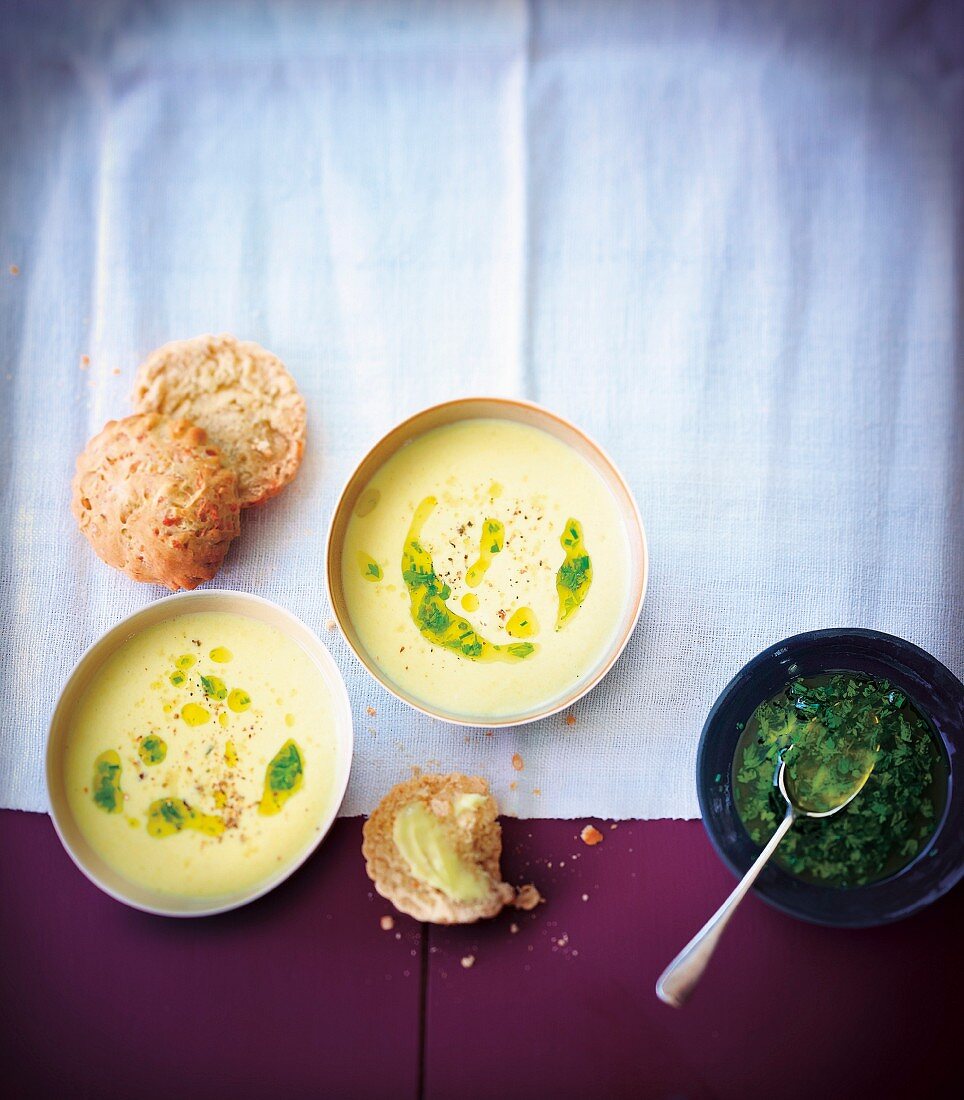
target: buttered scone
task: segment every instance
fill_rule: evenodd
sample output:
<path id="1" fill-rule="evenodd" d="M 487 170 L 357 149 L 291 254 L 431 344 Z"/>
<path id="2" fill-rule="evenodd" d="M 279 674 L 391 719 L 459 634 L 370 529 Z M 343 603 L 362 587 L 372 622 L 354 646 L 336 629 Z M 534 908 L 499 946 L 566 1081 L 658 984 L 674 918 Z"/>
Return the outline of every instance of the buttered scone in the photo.
<path id="1" fill-rule="evenodd" d="M 468 923 L 495 915 L 506 905 L 516 903 L 527 909 L 540 899 L 532 887 L 524 887 L 517 900 L 514 888 L 502 881 L 499 863 L 502 845 L 497 805 L 484 780 L 455 773 L 447 775 L 421 775 L 397 785 L 384 797 L 363 828 L 363 850 L 367 871 L 378 893 L 418 920 L 441 924 Z"/>
<path id="2" fill-rule="evenodd" d="M 212 443 L 221 450 L 225 463 L 233 468 L 238 476 L 241 507 L 256 505 L 281 491 L 295 476 L 300 465 L 306 437 L 306 405 L 284 363 L 259 345 L 226 335 L 209 335 L 168 343 L 151 354 L 138 370 L 132 397 L 135 410 L 184 417 L 206 430 Z"/>
<path id="3" fill-rule="evenodd" d="M 240 508 L 236 473 L 222 465 L 218 449 L 209 443 L 203 430 L 187 421 L 149 413 L 108 422 L 79 455 L 72 485 L 71 508 L 81 530 L 102 560 L 137 580 L 159 584 L 173 590 L 192 589 L 215 575 L 239 529 Z"/>

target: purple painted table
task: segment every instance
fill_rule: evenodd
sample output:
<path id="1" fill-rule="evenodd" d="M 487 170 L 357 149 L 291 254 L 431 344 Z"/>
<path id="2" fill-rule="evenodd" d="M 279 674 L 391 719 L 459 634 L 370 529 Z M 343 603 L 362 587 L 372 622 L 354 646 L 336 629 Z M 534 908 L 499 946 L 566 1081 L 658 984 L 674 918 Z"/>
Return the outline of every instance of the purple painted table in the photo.
<path id="1" fill-rule="evenodd" d="M 360 819 L 340 820 L 318 855 L 276 893 L 234 914 L 192 922 L 156 919 L 127 909 L 99 893 L 74 869 L 45 817 L 3 811 L 0 823 L 0 1079 L 11 1097 L 233 1097 L 411 1097 L 688 1097 L 941 1096 L 955 1091 L 958 1029 L 948 1008 L 960 969 L 964 890 L 900 925 L 855 933 L 821 929 L 790 920 L 750 897 L 730 929 L 694 1000 L 680 1013 L 660 1005 L 652 992 L 657 973 L 733 884 L 696 822 L 598 823 L 606 839 L 593 849 L 577 840 L 582 821 L 505 821 L 505 872 L 510 881 L 534 880 L 549 900 L 532 914 L 507 913 L 482 927 L 432 929 L 396 915 L 392 931 L 379 927 L 390 907 L 371 892 L 360 855 Z"/>

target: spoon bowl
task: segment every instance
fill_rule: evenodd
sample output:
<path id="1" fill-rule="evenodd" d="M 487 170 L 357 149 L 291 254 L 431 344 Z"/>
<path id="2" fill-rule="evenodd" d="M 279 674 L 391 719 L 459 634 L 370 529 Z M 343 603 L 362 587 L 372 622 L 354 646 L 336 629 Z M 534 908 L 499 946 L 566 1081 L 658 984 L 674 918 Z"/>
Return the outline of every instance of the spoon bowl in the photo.
<path id="1" fill-rule="evenodd" d="M 821 819 L 831 817 L 851 803 L 863 789 L 873 771 L 873 767 L 867 770 L 846 799 L 830 809 L 823 811 L 810 810 L 798 804 L 788 792 L 786 785 L 787 759 L 797 745 L 790 745 L 781 755 L 780 764 L 775 773 L 774 781 L 789 809 L 794 814 L 795 818 L 805 817 L 813 819 Z"/>

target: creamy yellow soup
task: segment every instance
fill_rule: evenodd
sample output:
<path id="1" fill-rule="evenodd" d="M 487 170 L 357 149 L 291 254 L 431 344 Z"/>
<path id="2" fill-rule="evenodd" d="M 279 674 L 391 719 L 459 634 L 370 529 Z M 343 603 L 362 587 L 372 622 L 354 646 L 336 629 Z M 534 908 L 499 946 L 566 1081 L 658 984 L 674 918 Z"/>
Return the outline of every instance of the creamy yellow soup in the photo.
<path id="1" fill-rule="evenodd" d="M 65 778 L 70 808 L 85 838 L 108 865 L 128 880 L 160 892 L 195 898 L 211 898 L 243 892 L 283 870 L 313 844 L 335 796 L 336 750 L 333 699 L 318 667 L 298 644 L 264 622 L 232 613 L 198 612 L 159 622 L 130 639 L 101 666 L 81 697 L 67 736 Z"/>
<path id="2" fill-rule="evenodd" d="M 507 419 L 471 419 L 429 431 L 399 450 L 377 472 L 359 496 L 345 534 L 341 576 L 348 612 L 360 642 L 373 661 L 395 685 L 430 707 L 485 720 L 526 714 L 565 696 L 590 676 L 610 649 L 623 614 L 629 590 L 629 546 L 617 502 L 594 468 L 577 452 L 544 431 Z"/>

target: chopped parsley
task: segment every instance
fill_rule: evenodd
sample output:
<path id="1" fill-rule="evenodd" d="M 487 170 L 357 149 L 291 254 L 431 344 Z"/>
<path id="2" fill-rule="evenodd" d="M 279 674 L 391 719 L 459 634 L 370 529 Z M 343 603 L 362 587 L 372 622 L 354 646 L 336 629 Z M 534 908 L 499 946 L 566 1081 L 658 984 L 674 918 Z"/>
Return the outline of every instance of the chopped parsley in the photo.
<path id="1" fill-rule="evenodd" d="M 201 684 L 205 694 L 210 698 L 217 700 L 224 700 L 227 696 L 227 688 L 223 680 L 214 675 L 208 676 L 200 675 Z"/>
<path id="2" fill-rule="evenodd" d="M 584 544 L 581 524 L 573 518 L 568 518 L 560 542 L 565 552 L 565 557 L 556 574 L 556 587 L 558 599 L 558 608 L 556 630 L 560 629 L 578 610 L 586 598 L 592 582 L 592 564 Z"/>
<path id="3" fill-rule="evenodd" d="M 883 679 L 873 680 L 845 672 L 792 681 L 780 694 L 758 707 L 741 735 L 734 760 L 734 796 L 736 808 L 753 842 L 763 847 L 784 816 L 785 804 L 773 781 L 783 750 L 796 746 L 787 759 L 787 771 L 798 786 L 795 798 L 805 797 L 815 811 L 841 803 L 870 763 L 869 779 L 851 803 L 827 819 L 800 819 L 786 836 L 774 858 L 788 870 L 811 881 L 834 886 L 865 885 L 898 871 L 921 851 L 934 832 L 945 798 L 947 771 L 943 753 L 929 725 L 902 692 Z"/>
<path id="4" fill-rule="evenodd" d="M 412 618 L 422 635 L 430 642 L 472 660 L 511 659 L 525 658 L 535 651 L 535 645 L 503 645 L 488 641 L 468 620 L 452 611 L 445 602 L 451 595 L 451 588 L 436 575 L 432 555 L 420 542 L 421 527 L 437 505 L 436 497 L 426 497 L 416 510 L 402 552 L 401 573 L 409 593 Z M 486 525 L 494 540 L 491 544 L 490 553 L 501 552 L 505 530 L 498 520 L 487 520 Z M 485 554 L 475 566 L 478 583 L 488 566 Z M 465 582 L 472 586 L 471 568 Z"/>
<path id="5" fill-rule="evenodd" d="M 364 579 L 373 583 L 381 581 L 383 577 L 383 572 L 382 568 L 376 560 L 366 553 L 359 551 L 357 556 L 357 560 L 360 571 Z"/>
<path id="6" fill-rule="evenodd" d="M 163 739 L 153 733 L 142 738 L 138 745 L 138 754 L 145 765 L 151 766 L 160 763 L 165 759 L 167 751 L 167 744 Z"/>
<path id="7" fill-rule="evenodd" d="M 102 810 L 109 813 L 121 813 L 123 797 L 120 785 L 121 773 L 121 763 L 119 755 L 115 750 L 107 750 L 99 755 L 94 762 L 93 799 L 96 805 Z"/>
<path id="8" fill-rule="evenodd" d="M 276 755 L 269 764 L 267 777 L 270 788 L 275 791 L 290 791 L 294 789 L 303 772 L 302 758 L 296 744 L 292 741 L 288 741 Z"/>
<path id="9" fill-rule="evenodd" d="M 286 801 L 301 788 L 304 778 L 304 765 L 302 756 L 296 743 L 289 739 L 282 746 L 267 766 L 263 793 L 259 806 L 259 812 L 264 815 L 271 815 L 279 813 Z"/>

